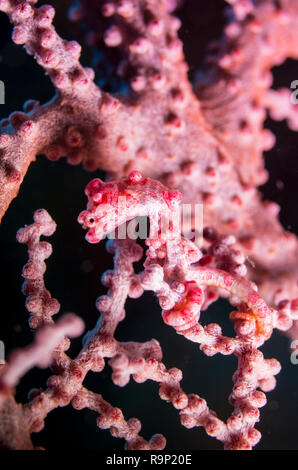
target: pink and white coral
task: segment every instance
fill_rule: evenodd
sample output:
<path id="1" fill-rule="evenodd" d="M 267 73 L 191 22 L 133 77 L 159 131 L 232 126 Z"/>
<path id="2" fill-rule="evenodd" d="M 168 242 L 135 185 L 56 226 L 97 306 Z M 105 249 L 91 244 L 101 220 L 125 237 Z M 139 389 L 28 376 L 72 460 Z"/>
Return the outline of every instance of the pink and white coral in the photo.
<path id="1" fill-rule="evenodd" d="M 266 359 L 259 349 L 271 336 L 274 329 L 289 330 L 298 318 L 297 297 L 297 238 L 283 229 L 277 217 L 277 204 L 263 201 L 256 188 L 267 179 L 262 153 L 274 145 L 274 135 L 264 128 L 267 109 L 274 119 L 287 119 L 291 129 L 297 130 L 297 111 L 286 90 L 273 91 L 271 69 L 289 57 L 297 59 L 298 4 L 297 0 L 229 0 L 228 19 L 223 38 L 212 45 L 205 67 L 193 88 L 189 82 L 181 42 L 177 33 L 181 23 L 172 13 L 179 2 L 164 0 L 78 0 L 69 13 L 72 20 L 85 22 L 89 30 L 89 42 L 95 50 L 104 46 L 122 54 L 117 73 L 129 84 L 130 92 L 117 98 L 99 88 L 94 81 L 94 71 L 79 64 L 81 48 L 77 42 L 62 40 L 53 27 L 54 8 L 47 5 L 36 7 L 37 1 L 0 0 L 0 10 L 7 14 L 14 26 L 12 40 L 26 49 L 46 71 L 57 91 L 53 100 L 43 105 L 32 101 L 25 103 L 24 112 L 14 112 L 1 123 L 0 148 L 0 213 L 2 218 L 17 193 L 31 162 L 41 153 L 53 161 L 65 156 L 71 165 L 83 163 L 88 170 L 107 170 L 107 182 L 94 178 L 86 188 L 88 204 L 77 220 L 88 230 L 86 241 L 97 243 L 113 230 L 139 216 L 148 216 L 150 224 L 143 272 L 136 273 L 133 266 L 144 254 L 135 240 L 113 240 L 108 245 L 109 252 L 114 255 L 114 271 L 106 273 L 102 281 L 110 290 L 96 302 L 101 316 L 95 327 L 85 336 L 82 351 L 73 359 L 66 354 L 70 337 L 82 334 L 82 321 L 69 313 L 55 323 L 52 317 L 61 309 L 58 301 L 52 298 L 44 283 L 45 259 L 51 255 L 51 245 L 39 237 L 52 235 L 57 225 L 43 208 L 34 213 L 34 223 L 18 231 L 17 240 L 28 245 L 29 260 L 23 271 L 27 309 L 30 313 L 30 327 L 37 330 L 35 342 L 24 350 L 23 360 L 16 351 L 0 371 L 0 443 L 4 448 L 33 448 L 30 433 L 40 431 L 49 412 L 58 407 L 70 404 L 76 409 L 88 408 L 98 413 L 97 426 L 125 439 L 127 449 L 163 449 L 165 437 L 156 434 L 148 442 L 140 436 L 141 424 L 136 418 L 125 420 L 121 411 L 113 407 L 100 395 L 88 390 L 83 384 L 88 371 L 102 372 L 107 357 L 113 370 L 112 379 L 117 386 L 125 386 L 132 376 L 137 383 L 151 380 L 159 383 L 159 397 L 178 409 L 182 425 L 188 428 L 201 426 L 228 449 L 251 449 L 261 438 L 255 426 L 259 419 L 259 408 L 266 404 L 265 393 L 273 389 L 280 366 L 276 359 Z M 181 388 L 182 372 L 175 368 L 167 369 L 163 363 L 161 347 L 155 339 L 144 343 L 116 341 L 116 327 L 124 319 L 126 297 L 136 298 L 149 290 L 156 294 L 164 322 L 188 340 L 197 343 L 206 355 L 235 355 L 237 364 L 230 401 L 234 411 L 226 421 L 220 420 L 199 395 L 185 393 Z M 204 204 L 203 246 L 183 237 L 174 222 L 183 197 L 184 203 Z M 50 366 L 55 374 L 50 377 L 45 390 L 33 391 L 28 402 L 21 407 L 14 399 L 14 389 L 22 375 L 33 365 Z M 219 297 L 228 298 L 234 309 L 230 316 L 235 330 L 235 337 L 224 336 L 218 324 L 201 325 L 199 314 Z M 162 216 L 170 219 L 168 230 L 162 231 Z"/>

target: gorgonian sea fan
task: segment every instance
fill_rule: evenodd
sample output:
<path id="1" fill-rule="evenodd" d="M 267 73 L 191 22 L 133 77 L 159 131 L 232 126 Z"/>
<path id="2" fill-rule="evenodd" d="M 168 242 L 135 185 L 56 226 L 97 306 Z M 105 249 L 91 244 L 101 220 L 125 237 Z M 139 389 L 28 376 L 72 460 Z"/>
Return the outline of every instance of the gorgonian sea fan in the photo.
<path id="1" fill-rule="evenodd" d="M 6 14 L 13 25 L 12 40 L 26 49 L 46 72 L 56 89 L 55 97 L 46 104 L 27 100 L 23 112 L 14 112 L 1 121 L 0 148 L 0 218 L 12 211 L 10 204 L 30 175 L 26 175 L 29 166 L 41 153 L 54 162 L 65 156 L 70 165 L 82 164 L 89 171 L 105 170 L 105 179 L 96 176 L 86 185 L 87 207 L 83 210 L 85 198 L 80 189 L 80 199 L 72 205 L 79 222 L 87 231 L 86 240 L 96 245 L 111 232 L 141 216 L 148 218 L 150 230 L 143 245 L 133 238 L 116 237 L 107 244 L 107 250 L 114 258 L 114 269 L 105 272 L 101 281 L 109 290 L 96 301 L 99 319 L 84 336 L 82 348 L 68 354 L 70 339 L 83 334 L 84 324 L 79 315 L 67 313 L 55 320 L 61 305 L 52 295 L 45 284 L 46 260 L 52 253 L 52 244 L 40 238 L 54 235 L 56 223 L 46 209 L 35 210 L 33 223 L 17 231 L 17 240 L 28 247 L 28 261 L 23 269 L 24 285 L 30 328 L 37 333 L 31 344 L 13 351 L 0 369 L 0 443 L 3 448 L 34 449 L 37 445 L 31 435 L 44 429 L 45 419 L 53 409 L 71 404 L 75 409 L 88 409 L 97 414 L 97 426 L 109 430 L 112 436 L 124 439 L 128 449 L 164 449 L 167 440 L 160 434 L 144 437 L 139 419 L 127 417 L 101 389 L 92 392 L 91 372 L 110 375 L 117 388 L 151 381 L 157 383 L 160 398 L 177 409 L 184 428 L 201 427 L 227 449 L 250 449 L 260 442 L 261 432 L 254 427 L 260 419 L 260 408 L 266 404 L 266 393 L 274 389 L 281 364 L 260 351 L 260 347 L 270 342 L 275 328 L 287 332 L 296 339 L 298 312 L 297 274 L 297 239 L 279 224 L 277 203 L 264 201 L 257 188 L 266 182 L 268 175 L 264 167 L 263 154 L 275 146 L 275 136 L 264 126 L 268 110 L 273 120 L 286 120 L 291 130 L 298 130 L 298 108 L 290 88 L 272 89 L 272 69 L 289 58 L 297 60 L 298 0 L 228 0 L 226 10 L 226 22 L 221 39 L 211 44 L 205 63 L 191 85 L 179 35 L 180 22 L 174 11 L 182 2 L 163 0 L 79 0 L 69 10 L 69 18 L 88 30 L 87 41 L 94 52 L 93 69 L 80 64 L 81 45 L 58 36 L 53 23 L 55 11 L 51 5 L 37 5 L 38 1 L 0 0 L 0 10 Z M 157 339 L 124 342 L 118 337 L 130 300 L 145 297 L 150 290 L 158 302 L 162 321 L 183 339 L 196 344 L 206 356 L 233 356 L 237 364 L 229 400 L 231 407 L 225 419 L 210 408 L 207 400 L 195 393 L 189 393 L 179 368 L 169 366 Z M 204 226 L 201 243 L 183 234 L 175 222 L 182 204 L 204 205 Z M 31 389 L 28 399 L 20 404 L 16 391 L 21 378 L 35 366 L 52 369 L 46 387 Z M 234 329 L 233 334 L 224 334 L 218 323 L 205 322 L 202 313 L 220 298 L 226 298 L 234 308 L 229 317 Z M 110 70 L 115 76 L 111 86 L 95 80 L 95 72 L 107 77 Z M 55 184 L 50 185 L 52 203 L 62 204 L 63 194 L 55 196 Z M 190 231 L 197 224 L 196 215 L 187 219 Z M 78 170 L 80 188 L 87 176 Z M 85 242 L 81 234 L 76 253 Z M 114 83 L 119 86 L 117 92 L 111 93 Z M 70 181 L 73 168 L 65 172 Z"/>

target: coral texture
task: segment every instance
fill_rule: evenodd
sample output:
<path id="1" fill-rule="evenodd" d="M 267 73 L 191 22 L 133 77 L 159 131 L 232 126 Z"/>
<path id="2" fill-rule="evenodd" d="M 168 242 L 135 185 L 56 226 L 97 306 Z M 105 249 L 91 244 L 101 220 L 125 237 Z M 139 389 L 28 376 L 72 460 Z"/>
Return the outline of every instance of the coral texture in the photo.
<path id="1" fill-rule="evenodd" d="M 56 408 L 70 404 L 77 409 L 89 408 L 98 414 L 97 426 L 126 441 L 126 449 L 160 450 L 166 446 L 166 439 L 158 433 L 147 441 L 141 435 L 141 422 L 134 417 L 126 421 L 121 411 L 84 385 L 87 372 L 102 372 L 108 358 L 114 384 L 123 388 L 133 378 L 135 382 L 155 381 L 159 386 L 159 396 L 179 411 L 181 423 L 187 428 L 202 426 L 208 435 L 222 442 L 226 449 L 252 449 L 259 441 L 262 434 L 254 427 L 260 418 L 259 408 L 266 404 L 266 393 L 274 389 L 280 365 L 276 359 L 266 359 L 259 349 L 271 336 L 274 329 L 288 331 L 292 338 L 296 337 L 298 314 L 298 247 L 296 237 L 283 229 L 279 221 L 277 204 L 263 200 L 257 188 L 267 180 L 262 153 L 275 145 L 274 135 L 264 127 L 267 110 L 275 120 L 286 119 L 291 130 L 298 130 L 298 104 L 291 102 L 290 89 L 273 90 L 271 69 L 289 58 L 298 59 L 298 0 L 228 0 L 227 21 L 222 38 L 211 45 L 204 69 L 198 74 L 194 86 L 188 80 L 188 70 L 178 33 L 180 22 L 173 12 L 181 3 L 175 0 L 78 0 L 69 13 L 70 20 L 82 22 L 89 31 L 88 40 L 96 57 L 104 47 L 109 61 L 117 64 L 117 73 L 126 85 L 125 93 L 112 95 L 95 85 L 93 69 L 84 67 L 79 62 L 81 47 L 77 42 L 63 40 L 53 27 L 54 7 L 47 5 L 37 6 L 37 0 L 0 0 L 0 11 L 6 13 L 13 25 L 12 41 L 25 47 L 50 78 L 58 93 L 45 105 L 32 100 L 25 103 L 23 112 L 15 112 L 1 122 L 0 147 L 0 215 L 1 219 L 17 195 L 30 164 L 42 153 L 52 161 L 65 157 L 70 165 L 83 164 L 88 171 L 99 169 L 107 171 L 106 182 L 96 177 L 86 186 L 87 208 L 78 215 L 78 222 L 87 230 L 86 241 L 96 244 L 115 230 L 116 237 L 108 242 L 107 249 L 114 257 L 114 270 L 104 273 L 103 284 L 110 290 L 95 303 L 100 315 L 96 326 L 84 336 L 82 349 L 74 359 L 66 353 L 71 338 L 83 334 L 83 321 L 74 314 L 65 314 L 55 322 L 52 317 L 60 311 L 60 304 L 45 287 L 46 259 L 51 255 L 52 246 L 39 238 L 54 234 L 57 225 L 45 209 L 35 211 L 33 224 L 19 230 L 17 240 L 28 247 L 28 262 L 23 269 L 24 285 L 30 328 L 36 331 L 35 342 L 21 350 L 14 351 L 0 371 L 0 446 L 14 449 L 33 449 L 30 435 L 43 429 L 45 417 Z M 162 349 L 155 339 L 143 343 L 118 341 L 115 336 L 117 326 L 125 317 L 126 298 L 140 298 L 146 290 L 153 292 L 158 300 L 163 321 L 191 342 L 197 343 L 206 355 L 234 355 L 238 361 L 230 400 L 233 410 L 228 420 L 221 420 L 200 396 L 184 392 L 181 387 L 182 373 L 178 368 L 168 369 L 162 361 Z M 227 298 L 234 309 L 229 316 L 236 334 L 232 337 L 223 335 L 221 327 L 214 323 L 202 326 L 199 314 L 220 297 Z M 23 375 L 34 366 L 52 368 L 46 390 L 32 389 L 27 403 L 19 404 L 14 397 L 16 388 Z M 183 204 L 204 205 L 204 225 L 200 240 L 188 237 L 177 223 Z M 150 226 L 145 253 L 133 236 L 120 237 L 118 232 L 139 217 L 148 217 Z M 198 222 L 197 215 L 186 218 L 187 229 L 192 233 Z M 145 255 L 142 273 L 135 270 L 133 265 Z"/>

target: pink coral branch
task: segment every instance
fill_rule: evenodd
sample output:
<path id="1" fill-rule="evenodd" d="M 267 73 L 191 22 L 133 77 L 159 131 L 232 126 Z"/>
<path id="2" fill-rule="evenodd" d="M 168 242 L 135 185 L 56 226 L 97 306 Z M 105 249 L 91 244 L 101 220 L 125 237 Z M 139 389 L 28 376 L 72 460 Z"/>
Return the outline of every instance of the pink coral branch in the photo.
<path id="1" fill-rule="evenodd" d="M 216 97 L 223 94 L 219 91 L 228 84 L 222 68 L 215 67 L 216 73 L 210 72 L 212 80 L 200 95 L 200 104 L 196 99 L 184 75 L 169 79 L 166 84 L 158 90 L 148 88 L 148 97 L 142 90 L 119 103 L 100 91 L 89 82 L 93 91 L 79 96 L 66 95 L 56 104 L 66 113 L 67 126 L 53 118 L 45 120 L 43 129 L 53 129 L 46 143 L 37 139 L 38 149 L 32 145 L 32 139 L 28 139 L 28 146 L 34 153 L 44 152 L 54 160 L 65 154 L 72 164 L 84 161 L 89 170 L 99 167 L 119 176 L 129 173 L 131 169 L 140 169 L 145 175 L 155 177 L 183 193 L 186 202 L 203 202 L 205 206 L 205 223 L 218 229 L 220 233 L 228 234 L 233 231 L 246 254 L 252 257 L 258 269 L 254 271 L 253 277 L 263 284 L 263 271 L 268 272 L 267 282 L 271 283 L 272 289 L 264 287 L 264 293 L 274 290 L 274 278 L 281 277 L 287 279 L 284 283 L 293 286 L 296 278 L 297 252 L 297 241 L 292 235 L 284 232 L 276 218 L 278 208 L 275 204 L 261 202 L 254 185 L 264 182 L 265 175 L 260 160 L 262 151 L 272 145 L 272 138 L 263 129 L 264 113 L 263 94 L 268 92 L 268 83 L 259 86 L 264 90 L 259 104 L 255 102 L 253 83 L 258 83 L 258 77 L 277 60 L 277 54 L 257 46 L 262 43 L 262 31 L 251 30 L 249 18 L 252 13 L 242 8 L 240 2 L 239 7 L 242 12 L 230 21 L 231 27 L 237 30 L 235 47 L 241 49 L 242 59 L 232 74 L 241 76 L 239 93 L 231 90 L 232 95 L 225 100 L 226 106 L 221 106 Z M 295 56 L 295 40 L 296 2 L 284 2 L 281 9 L 265 0 L 252 9 L 260 25 L 265 24 L 274 50 L 282 48 L 281 57 Z M 16 193 L 33 155 L 28 159 L 20 154 L 20 149 L 24 148 L 22 139 L 15 141 L 13 134 L 12 142 L 17 144 L 18 152 L 14 152 L 15 147 L 5 146 L 2 151 L 3 176 L 6 180 L 7 168 L 22 166 L 17 182 L 11 182 L 3 194 L 3 214 Z M 206 99 L 210 109 L 224 117 L 225 125 L 231 124 L 231 130 L 222 136 L 219 123 L 204 110 Z M 233 33 L 227 31 L 227 38 L 219 52 L 219 57 L 224 57 L 234 39 Z M 129 21 L 114 10 L 109 18 L 110 23 Z M 297 295 L 290 287 L 285 294 L 287 299 Z M 249 114 L 254 121 L 239 128 Z M 236 149 L 234 136 L 236 132 L 241 146 Z M 260 55 L 264 49 L 269 58 L 265 62 Z M 132 15 L 139 15 L 142 1 Z M 12 155 L 18 155 L 19 163 L 14 164 Z M 9 4 L 5 10 L 13 12 L 13 3 Z M 163 56 L 169 56 L 168 44 L 164 50 Z M 69 73 L 68 63 L 62 62 L 63 68 Z M 35 32 L 34 16 L 29 22 Z M 239 32 L 244 31 L 245 43 Z M 266 300 L 273 303 L 274 295 Z M 252 124 L 255 130 L 251 133 L 249 129 Z M 142 25 L 143 30 L 147 31 L 147 24 Z M 251 175 L 251 182 L 247 181 L 247 175 Z M 152 102 L 155 106 L 153 120 Z M 2 138 L 9 139 L 7 132 Z M 178 98 L 182 94 L 185 100 Z M 148 139 L 153 134 L 155 139 Z"/>
<path id="2" fill-rule="evenodd" d="M 273 134 L 264 129 L 264 121 L 266 117 L 264 106 L 264 99 L 272 84 L 271 68 L 276 65 L 280 65 L 288 57 L 298 59 L 297 49 L 295 45 L 297 38 L 298 5 L 296 1 L 286 0 L 275 2 L 268 0 L 257 1 L 247 0 L 228 0 L 232 7 L 228 12 L 227 24 L 221 41 L 217 41 L 210 47 L 211 51 L 205 73 L 198 77 L 198 94 L 204 115 L 213 126 L 216 133 L 225 146 L 230 158 L 236 165 L 241 175 L 241 180 L 246 184 L 258 186 L 267 180 L 262 158 L 262 151 L 272 148 L 275 141 Z M 237 143 L 232 136 L 238 134 Z"/>
<path id="3" fill-rule="evenodd" d="M 113 407 L 100 396 L 83 388 L 74 398 L 72 401 L 73 406 L 77 409 L 81 409 L 87 407 L 100 415 L 97 419 L 97 425 L 102 429 L 110 429 L 112 436 L 125 439 L 127 450 L 162 450 L 165 445 L 165 440 L 163 436 L 157 434 L 152 437 L 149 442 L 139 436 L 141 425 L 140 421 L 134 418 L 127 421 L 126 422 L 120 409 Z"/>
<path id="4" fill-rule="evenodd" d="M 247 272 L 240 268 L 244 260 L 242 255 L 228 246 L 235 241 L 220 236 L 210 229 L 205 231 L 205 237 L 212 242 L 210 254 L 203 257 L 196 246 L 190 241 L 183 239 L 178 232 L 170 228 L 162 233 L 162 213 L 169 210 L 168 202 L 169 194 L 161 184 L 142 177 L 139 173 L 133 172 L 129 177 L 118 182 L 103 183 L 99 180 L 94 180 L 85 188 L 88 199 L 88 209 L 79 215 L 79 221 L 87 228 L 92 231 L 88 238 L 91 242 L 96 242 L 111 230 L 139 214 L 148 215 L 153 224 L 157 224 L 157 231 L 151 239 L 152 231 L 146 243 L 149 247 L 144 265 L 146 270 L 139 275 L 141 287 L 155 291 L 163 309 L 162 315 L 165 322 L 173 327 L 181 334 L 192 341 L 201 343 L 201 349 L 208 355 L 213 355 L 219 352 L 225 355 L 234 353 L 238 359 L 238 368 L 234 376 L 234 387 L 230 398 L 235 410 L 225 425 L 198 396 L 188 396 L 182 392 L 179 383 L 182 377 L 181 372 L 175 369 L 168 372 L 160 361 L 152 358 L 131 357 L 126 353 L 116 355 L 109 362 L 114 371 L 112 378 L 117 385 L 125 386 L 131 374 L 137 382 L 149 379 L 160 382 L 160 395 L 162 399 L 172 402 L 175 407 L 182 410 L 182 423 L 188 427 L 196 425 L 204 426 L 208 434 L 223 442 L 226 448 L 235 449 L 249 449 L 257 443 L 261 436 L 254 426 L 259 419 L 258 407 L 265 405 L 265 396 L 256 391 L 258 387 L 265 391 L 271 391 L 275 385 L 274 375 L 280 371 L 280 364 L 274 359 L 265 359 L 257 349 L 269 338 L 275 326 L 282 326 L 284 330 L 290 328 L 292 321 L 284 321 L 283 314 L 268 307 L 264 301 L 256 291 L 258 287 L 235 273 L 235 260 L 239 263 L 237 271 L 243 276 Z M 204 303 L 205 290 L 211 286 L 217 290 L 219 294 L 224 290 L 231 298 L 231 302 L 239 309 L 229 316 L 234 323 L 236 334 L 235 339 L 222 336 L 220 325 L 214 324 L 203 327 L 198 322 L 201 309 Z M 121 209 L 121 217 L 115 218 L 119 211 L 118 200 L 120 194 L 128 199 Z M 220 265 L 225 261 L 226 271 L 209 267 L 214 262 Z M 196 410 L 191 404 L 190 408 L 196 417 L 189 418 L 189 401 L 199 404 Z M 175 203 L 178 207 L 182 199 L 175 197 Z M 143 192 L 139 190 L 143 185 Z"/>
<path id="5" fill-rule="evenodd" d="M 143 101 L 147 94 L 148 99 L 154 90 L 163 95 L 175 84 L 177 84 L 176 93 L 172 92 L 177 105 L 182 104 L 186 93 L 177 85 L 183 80 L 186 86 L 187 66 L 183 59 L 182 44 L 178 37 L 177 32 L 180 26 L 180 21 L 169 13 L 174 9 L 167 0 L 159 2 L 155 0 L 135 2 L 131 0 L 123 0 L 119 2 L 99 0 L 79 0 L 76 6 L 70 10 L 70 18 L 74 20 L 82 20 L 87 23 L 89 30 L 88 42 L 95 48 L 99 48 L 104 45 L 111 50 L 121 50 L 123 59 L 118 69 L 118 74 L 129 82 L 131 89 L 136 93 L 141 94 Z"/>
<path id="6" fill-rule="evenodd" d="M 58 406 L 65 406 L 72 402 L 74 408 L 81 409 L 85 406 L 101 414 L 97 421 L 98 426 L 105 429 L 110 428 L 113 436 L 124 438 L 129 449 L 162 449 L 165 445 L 165 439 L 160 435 L 155 435 L 148 443 L 139 434 L 141 424 L 136 418 L 126 422 L 120 410 L 113 407 L 100 396 L 83 387 L 83 381 L 89 370 L 100 372 L 105 365 L 104 358 L 126 353 L 136 357 L 153 358 L 161 359 L 161 352 L 158 342 L 154 340 L 144 343 L 119 343 L 113 336 L 118 323 L 123 319 L 125 300 L 129 294 L 136 296 L 135 278 L 131 264 L 140 258 L 143 250 L 134 242 L 126 241 L 110 244 L 109 249 L 115 256 L 115 272 L 109 276 L 110 295 L 101 297 L 97 303 L 103 316 L 93 330 L 86 335 L 84 346 L 76 359 L 72 360 L 64 352 L 69 346 L 69 341 L 65 336 L 76 336 L 82 333 L 83 321 L 72 314 L 65 315 L 54 324 L 51 316 L 56 312 L 57 302 L 53 300 L 44 285 L 43 276 L 45 269 L 44 259 L 50 255 L 51 247 L 48 243 L 39 241 L 41 235 L 49 236 L 54 232 L 56 225 L 47 212 L 42 209 L 35 211 L 33 224 L 18 231 L 18 241 L 28 245 L 29 261 L 22 272 L 25 277 L 25 293 L 29 295 L 26 306 L 32 314 L 30 322 L 32 327 L 37 328 L 35 342 L 26 348 L 14 351 L 9 362 L 1 371 L 0 379 L 1 389 L 1 398 L 0 415 L 4 416 L 9 408 L 15 426 L 11 428 L 10 421 L 1 427 L 0 440 L 7 448 L 32 448 L 30 434 L 43 429 L 45 416 Z M 57 373 L 49 378 L 47 390 L 32 390 L 30 394 L 31 401 L 22 407 L 16 404 L 9 390 L 16 385 L 21 376 L 36 365 L 46 368 L 49 364 Z M 8 443 L 11 433 L 17 433 L 19 441 Z M 19 431 L 22 422 L 24 431 Z M 143 291 L 137 288 L 139 295 Z M 121 281 L 119 286 L 116 280 Z"/>
<path id="7" fill-rule="evenodd" d="M 31 225 L 19 230 L 17 234 L 17 239 L 19 243 L 26 243 L 28 247 L 29 260 L 23 269 L 23 277 L 26 279 L 23 285 L 23 292 L 27 297 L 26 302 L 26 306 L 31 315 L 29 322 L 31 328 L 36 328 L 43 324 L 52 323 L 52 315 L 58 313 L 60 306 L 59 302 L 51 297 L 51 295 L 45 287 L 43 278 L 46 268 L 44 260 L 50 256 L 52 252 L 52 247 L 48 242 L 40 241 L 41 235 L 49 236 L 52 235 L 56 228 L 56 224 L 45 210 L 39 209 L 34 214 L 34 223 Z"/>
<path id="8" fill-rule="evenodd" d="M 0 387 L 12 387 L 16 386 L 22 376 L 33 367 L 37 366 L 45 368 L 51 364 L 53 352 L 65 336 L 74 337 L 78 336 L 83 332 L 84 324 L 82 320 L 74 315 L 70 314 L 64 316 L 54 325 L 45 325 L 39 328 L 36 334 L 35 341 L 33 344 L 24 349 L 14 351 L 9 360 L 8 364 L 1 373 L 0 380 Z"/>

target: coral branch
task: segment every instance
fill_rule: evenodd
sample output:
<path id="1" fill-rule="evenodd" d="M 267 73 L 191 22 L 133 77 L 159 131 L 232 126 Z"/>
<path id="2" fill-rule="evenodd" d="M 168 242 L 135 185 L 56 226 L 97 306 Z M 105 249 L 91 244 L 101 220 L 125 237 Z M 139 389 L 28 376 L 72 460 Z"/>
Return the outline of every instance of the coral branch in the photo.
<path id="1" fill-rule="evenodd" d="M 121 411 L 119 408 L 115 408 L 105 401 L 101 396 L 86 390 L 87 389 L 82 389 L 74 398 L 72 402 L 73 406 L 77 409 L 81 409 L 86 407 L 100 414 L 97 420 L 97 425 L 102 429 L 110 429 L 112 436 L 125 439 L 126 443 L 126 449 L 131 450 L 162 450 L 165 446 L 165 440 L 163 436 L 157 434 L 152 437 L 149 442 L 138 435 L 141 428 L 141 424 L 138 419 L 133 418 L 128 421 L 125 420 Z"/>
<path id="2" fill-rule="evenodd" d="M 264 101 L 273 79 L 270 70 L 273 66 L 282 64 L 287 57 L 298 58 L 296 43 L 297 39 L 298 6 L 296 1 L 286 0 L 276 2 L 269 0 L 256 1 L 228 0 L 232 7 L 228 12 L 228 19 L 223 39 L 212 44 L 212 51 L 208 59 L 208 66 L 202 76 L 198 76 L 198 95 L 204 115 L 213 126 L 215 132 L 226 147 L 229 157 L 237 167 L 243 182 L 250 185 L 256 186 L 264 183 L 267 178 L 262 158 L 262 152 L 271 148 L 275 141 L 274 136 L 268 131 L 263 129 L 264 121 L 266 117 Z M 237 132 L 238 137 L 236 142 L 234 137 Z"/>
<path id="3" fill-rule="evenodd" d="M 152 94 L 158 93 L 161 97 L 167 94 L 172 93 L 177 105 L 182 104 L 185 98 L 181 83 L 185 86 L 187 81 L 187 66 L 183 59 L 182 44 L 177 35 L 177 31 L 180 26 L 180 21 L 170 14 L 171 6 L 166 0 L 159 2 L 155 0 L 135 2 L 131 0 L 113 1 L 98 0 L 94 2 L 89 0 L 81 0 L 71 9 L 70 14 L 71 19 L 84 21 L 88 25 L 89 31 L 88 42 L 95 48 L 101 50 L 103 45 L 115 51 L 109 51 L 111 55 L 121 51 L 123 57 L 117 72 L 127 82 L 135 93 L 141 95 L 143 99 L 151 99 Z M 100 61 L 98 65 L 99 70 L 103 65 Z"/>
<path id="4" fill-rule="evenodd" d="M 28 247 L 29 260 L 23 269 L 23 277 L 26 279 L 23 285 L 23 293 L 27 295 L 26 306 L 31 315 L 29 322 L 31 328 L 36 328 L 43 324 L 52 323 L 51 316 L 59 312 L 60 306 L 58 301 L 52 298 L 49 292 L 45 287 L 43 278 L 46 268 L 44 260 L 50 256 L 52 251 L 51 245 L 47 242 L 40 242 L 41 235 L 49 236 L 53 234 L 56 228 L 56 224 L 45 210 L 39 209 L 34 214 L 34 223 L 31 225 L 19 230 L 17 234 L 17 239 L 19 243 L 26 243 Z"/>
<path id="5" fill-rule="evenodd" d="M 109 276 L 109 295 L 99 298 L 97 304 L 102 314 L 95 328 L 85 336 L 84 346 L 76 359 L 72 360 L 63 352 L 69 347 L 69 342 L 65 336 L 76 336 L 82 333 L 83 321 L 72 314 L 65 315 L 54 325 L 51 317 L 57 306 L 44 286 L 43 276 L 45 269 L 44 259 L 50 255 L 51 247 L 47 242 L 40 242 L 40 235 L 50 235 L 54 232 L 56 224 L 45 210 L 41 209 L 34 213 L 34 223 L 18 231 L 18 241 L 28 245 L 29 253 L 29 261 L 23 271 L 25 278 L 25 292 L 30 294 L 27 300 L 27 306 L 32 315 L 30 322 L 33 327 L 38 327 L 34 343 L 23 350 L 14 351 L 8 364 L 1 370 L 0 381 L 0 415 L 5 415 L 7 409 L 9 409 L 15 425 L 11 430 L 11 423 L 5 421 L 1 428 L 0 440 L 6 448 L 33 448 L 29 437 L 32 432 L 37 432 L 43 428 L 45 416 L 58 406 L 66 406 L 72 401 L 73 406 L 78 409 L 88 407 L 102 415 L 98 419 L 98 426 L 105 429 L 110 427 L 112 435 L 126 439 L 128 449 L 162 449 L 165 445 L 165 439 L 160 435 L 153 436 L 149 443 L 139 436 L 141 424 L 136 418 L 126 422 L 120 410 L 113 407 L 100 396 L 83 387 L 84 379 L 89 370 L 100 372 L 105 365 L 104 357 L 111 357 L 126 353 L 136 357 L 149 357 L 161 359 L 161 352 L 158 342 L 153 340 L 146 343 L 118 343 L 113 336 L 118 323 L 124 318 L 124 305 L 128 295 L 136 295 L 135 277 L 133 273 L 132 263 L 140 258 L 142 251 L 140 247 L 130 240 L 109 244 L 108 250 L 115 254 L 115 272 Z M 11 395 L 11 388 L 16 385 L 20 377 L 35 365 L 42 367 L 50 365 L 57 374 L 49 378 L 47 390 L 32 390 L 30 394 L 31 401 L 22 407 L 16 404 Z M 18 433 L 18 441 L 8 444 L 5 434 Z M 23 421 L 23 432 L 17 428 L 21 426 Z"/>
<path id="6" fill-rule="evenodd" d="M 192 242 L 180 237 L 179 232 L 170 228 L 163 232 L 162 215 L 169 211 L 168 199 L 172 201 L 164 187 L 159 183 L 142 177 L 139 173 L 133 172 L 128 178 L 117 182 L 104 183 L 99 180 L 92 180 L 85 189 L 88 199 L 88 209 L 80 215 L 79 222 L 90 230 L 89 219 L 93 231 L 88 233 L 88 240 L 93 243 L 98 241 L 112 229 L 140 214 L 147 214 L 157 227 L 153 239 L 151 230 L 146 243 L 149 247 L 144 265 L 145 271 L 138 276 L 143 289 L 155 290 L 163 310 L 162 315 L 165 322 L 174 327 L 176 331 L 192 341 L 201 343 L 201 348 L 207 355 L 211 356 L 219 352 L 225 355 L 234 354 L 238 357 L 238 368 L 234 376 L 234 386 L 230 399 L 234 407 L 234 412 L 226 424 L 219 420 L 202 399 L 195 395 L 188 396 L 182 392 L 179 383 L 183 377 L 177 368 L 167 372 L 159 359 L 141 357 L 136 358 L 124 353 L 114 356 L 109 362 L 114 372 L 112 378 L 117 385 L 125 386 L 131 374 L 138 383 L 150 379 L 160 383 L 160 396 L 181 410 L 182 422 L 186 427 L 204 426 L 208 434 L 223 442 L 227 449 L 249 449 L 256 445 L 262 435 L 253 427 L 259 419 L 258 408 L 266 403 L 265 396 L 257 391 L 258 387 L 265 391 L 271 391 L 275 386 L 275 376 L 280 370 L 280 364 L 274 359 L 266 360 L 257 349 L 270 337 L 275 326 L 282 326 L 284 330 L 290 328 L 292 321 L 285 321 L 284 314 L 269 308 L 257 292 L 257 287 L 239 275 L 232 273 L 235 269 L 243 276 L 247 271 L 241 268 L 244 258 L 242 254 L 229 247 L 236 239 L 218 236 L 214 230 L 206 229 L 204 235 L 212 244 L 208 254 L 203 256 Z M 238 310 L 231 313 L 230 318 L 234 323 L 236 334 L 235 339 L 222 336 L 220 325 L 212 324 L 202 327 L 198 322 L 201 309 L 210 286 L 218 291 L 219 296 L 224 290 Z M 225 266 L 230 271 L 224 271 L 207 265 L 214 263 Z M 119 211 L 119 195 L 126 197 L 126 203 Z M 182 198 L 175 196 L 175 205 L 179 206 Z M 121 217 L 114 218 L 121 213 Z"/>
<path id="7" fill-rule="evenodd" d="M 1 371 L 0 382 L 0 387 L 14 387 L 25 373 L 35 366 L 38 366 L 44 368 L 51 364 L 52 356 L 55 349 L 64 338 L 65 336 L 74 337 L 79 336 L 83 331 L 84 324 L 81 319 L 72 314 L 68 314 L 63 316 L 55 325 L 45 325 L 39 328 L 36 334 L 35 343 L 25 349 L 14 351 L 10 358 L 7 366 Z"/>

